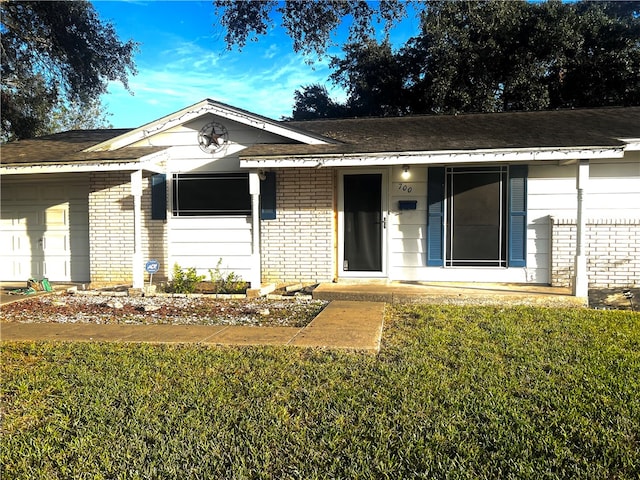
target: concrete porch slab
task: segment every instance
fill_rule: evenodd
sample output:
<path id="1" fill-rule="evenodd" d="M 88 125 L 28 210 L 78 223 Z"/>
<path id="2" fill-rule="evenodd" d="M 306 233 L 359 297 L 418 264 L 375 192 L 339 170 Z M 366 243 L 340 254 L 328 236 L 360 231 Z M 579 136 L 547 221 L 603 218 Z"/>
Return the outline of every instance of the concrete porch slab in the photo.
<path id="1" fill-rule="evenodd" d="M 329 301 L 336 300 L 381 302 L 392 303 L 412 303 L 494 305 L 529 305 L 559 307 L 585 307 L 588 300 L 572 296 L 570 289 L 537 285 L 513 284 L 416 282 L 360 283 L 339 283 L 323 283 L 314 289 L 312 298 Z"/>

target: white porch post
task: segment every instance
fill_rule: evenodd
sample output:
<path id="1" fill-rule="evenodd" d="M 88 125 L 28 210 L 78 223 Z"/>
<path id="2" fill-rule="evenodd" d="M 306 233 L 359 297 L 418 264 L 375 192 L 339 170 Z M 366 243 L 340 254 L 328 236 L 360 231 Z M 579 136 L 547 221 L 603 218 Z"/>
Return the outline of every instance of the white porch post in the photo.
<path id="1" fill-rule="evenodd" d="M 134 215 L 134 249 L 132 259 L 133 288 L 140 289 L 144 288 L 143 260 L 142 245 L 142 213 L 141 208 L 142 186 L 142 170 L 137 170 L 131 173 L 131 191 L 134 202 L 133 217 Z"/>
<path id="2" fill-rule="evenodd" d="M 589 177 L 589 160 L 578 160 L 576 168 L 577 208 L 576 235 L 576 246 L 574 266 L 574 276 L 572 280 L 572 288 L 574 297 L 588 298 L 588 276 L 587 265 L 586 242 L 586 214 L 585 201 L 587 192 Z"/>
<path id="3" fill-rule="evenodd" d="M 261 264 L 260 241 L 260 181 L 258 172 L 254 171 L 249 173 L 249 184 L 252 206 L 252 262 L 251 277 L 248 279 L 251 285 L 251 289 L 261 289 Z"/>

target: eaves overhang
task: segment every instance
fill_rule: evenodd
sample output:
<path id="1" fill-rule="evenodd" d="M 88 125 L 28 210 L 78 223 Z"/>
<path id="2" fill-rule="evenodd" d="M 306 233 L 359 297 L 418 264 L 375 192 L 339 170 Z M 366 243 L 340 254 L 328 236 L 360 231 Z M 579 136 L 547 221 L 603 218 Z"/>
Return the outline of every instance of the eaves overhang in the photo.
<path id="1" fill-rule="evenodd" d="M 91 172 L 128 171 L 144 170 L 155 173 L 165 173 L 165 167 L 161 164 L 166 158 L 166 153 L 163 151 L 137 158 L 110 160 L 44 162 L 4 164 L 0 165 L 0 175 L 33 174 L 72 173 Z"/>
<path id="2" fill-rule="evenodd" d="M 565 162 L 577 159 L 597 159 L 620 158 L 624 156 L 625 146 L 618 147 L 576 147 L 558 148 L 475 150 L 452 150 L 409 152 L 385 152 L 360 154 L 356 153 L 342 154 L 318 154 L 279 156 L 274 155 L 266 156 L 240 156 L 240 168 L 247 168 L 348 167 L 410 165 L 485 163 L 507 163 L 550 161 Z"/>

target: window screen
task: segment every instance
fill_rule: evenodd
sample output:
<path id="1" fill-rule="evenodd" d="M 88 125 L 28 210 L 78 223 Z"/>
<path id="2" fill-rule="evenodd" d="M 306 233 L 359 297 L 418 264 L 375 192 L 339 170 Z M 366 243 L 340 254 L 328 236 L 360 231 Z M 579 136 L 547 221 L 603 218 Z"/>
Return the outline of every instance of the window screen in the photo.
<path id="1" fill-rule="evenodd" d="M 231 215 L 251 215 L 251 200 L 249 192 L 249 182 L 248 173 L 231 173 L 229 174 L 175 174 L 172 179 L 173 199 L 172 211 L 174 216 L 208 216 Z"/>

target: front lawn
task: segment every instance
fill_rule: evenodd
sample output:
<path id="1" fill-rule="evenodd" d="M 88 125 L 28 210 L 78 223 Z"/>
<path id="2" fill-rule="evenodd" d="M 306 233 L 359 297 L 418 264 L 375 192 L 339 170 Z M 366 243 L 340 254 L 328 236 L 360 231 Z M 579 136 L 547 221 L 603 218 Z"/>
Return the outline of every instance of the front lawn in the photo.
<path id="1" fill-rule="evenodd" d="M 634 312 L 571 309 L 411 306 L 390 307 L 380 355 L 287 348 L 218 348 L 107 344 L 3 343 L 2 428 L 0 458 L 3 478 L 151 478 L 174 479 L 203 478 L 313 478 L 590 479 L 637 479 L 640 474 L 640 315 Z"/>

